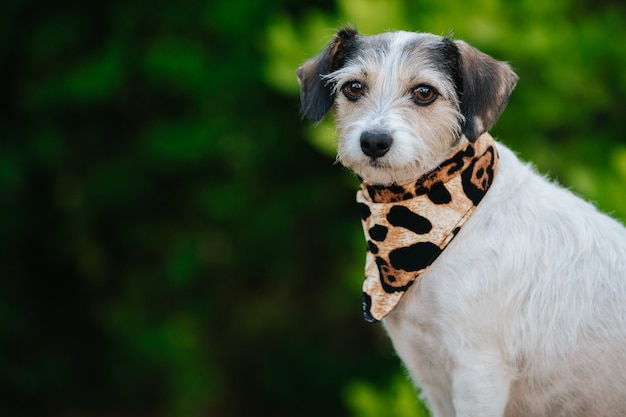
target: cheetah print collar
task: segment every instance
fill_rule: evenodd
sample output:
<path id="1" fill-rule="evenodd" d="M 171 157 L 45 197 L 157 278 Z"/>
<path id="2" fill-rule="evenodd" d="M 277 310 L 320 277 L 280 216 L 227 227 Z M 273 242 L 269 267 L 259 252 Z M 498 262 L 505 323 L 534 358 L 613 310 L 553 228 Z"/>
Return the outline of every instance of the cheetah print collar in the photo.
<path id="1" fill-rule="evenodd" d="M 367 246 L 367 250 L 363 291 L 363 309 L 364 319 L 369 322 L 381 320 L 394 308 L 407 290 L 430 266 L 458 233 L 488 190 L 491 185 L 498 167 L 498 158 L 494 139 L 486 132 L 473 143 L 469 143 L 457 151 L 437 168 L 415 181 L 387 186 L 383 186 L 362 182 L 357 195 Z"/>

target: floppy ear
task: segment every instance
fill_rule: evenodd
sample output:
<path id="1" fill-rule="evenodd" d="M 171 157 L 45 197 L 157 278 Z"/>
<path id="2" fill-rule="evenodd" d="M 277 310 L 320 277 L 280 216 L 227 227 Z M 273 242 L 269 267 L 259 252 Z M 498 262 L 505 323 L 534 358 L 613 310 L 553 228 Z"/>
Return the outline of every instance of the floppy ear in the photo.
<path id="1" fill-rule="evenodd" d="M 328 46 L 318 55 L 305 62 L 296 72 L 300 86 L 301 100 L 301 110 L 304 116 L 314 121 L 321 121 L 330 109 L 334 101 L 333 84 L 326 81 L 322 77 L 344 66 L 348 58 L 354 51 L 358 42 L 358 34 L 355 29 L 346 28 L 339 30 Z"/>
<path id="2" fill-rule="evenodd" d="M 462 41 L 454 41 L 459 51 L 462 83 L 462 87 L 458 88 L 461 93 L 460 102 L 460 111 L 466 119 L 461 130 L 470 141 L 474 141 L 482 134 L 488 131 L 495 123 L 507 104 L 509 97 L 519 78 L 506 63 L 498 61 L 466 43 Z"/>

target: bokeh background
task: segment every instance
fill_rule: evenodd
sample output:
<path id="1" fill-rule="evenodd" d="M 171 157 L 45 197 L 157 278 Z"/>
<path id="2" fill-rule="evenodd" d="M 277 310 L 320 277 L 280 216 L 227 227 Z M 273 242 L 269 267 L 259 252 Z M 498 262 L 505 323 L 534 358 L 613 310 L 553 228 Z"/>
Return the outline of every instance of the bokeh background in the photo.
<path id="1" fill-rule="evenodd" d="M 426 416 L 381 326 L 363 322 L 360 307 L 364 245 L 353 196 L 357 184 L 352 174 L 335 164 L 332 119 L 315 126 L 300 118 L 296 67 L 323 48 L 338 27 L 350 23 L 367 35 L 392 28 L 454 34 L 499 59 L 509 61 L 522 78 L 493 134 L 547 174 L 622 219 L 626 219 L 626 142 L 624 138 L 626 95 L 626 7 L 622 0 L 279 0 L 81 1 L 5 0 L 0 10 L 0 416 L 375 417 Z"/>

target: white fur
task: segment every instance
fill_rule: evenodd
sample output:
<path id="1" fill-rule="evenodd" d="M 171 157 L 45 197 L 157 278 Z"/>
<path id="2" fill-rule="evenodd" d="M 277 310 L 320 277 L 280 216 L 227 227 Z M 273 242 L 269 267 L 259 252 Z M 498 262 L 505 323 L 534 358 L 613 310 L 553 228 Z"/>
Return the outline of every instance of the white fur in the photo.
<path id="1" fill-rule="evenodd" d="M 397 32 L 381 65 L 380 57 L 375 52 L 361 55 L 353 62 L 326 77 L 330 81 L 334 82 L 339 90 L 347 81 L 357 80 L 367 85 L 367 96 L 355 103 L 349 103 L 341 92 L 337 92 L 335 115 L 340 140 L 338 148 L 338 160 L 371 181 L 381 183 L 403 182 L 414 178 L 440 163 L 448 156 L 452 143 L 458 140 L 460 127 L 459 122 L 464 117 L 460 114 L 454 88 L 447 76 L 437 71 L 432 62 L 426 59 L 417 59 L 419 55 L 409 59 L 401 53 L 403 46 L 412 41 L 419 40 L 430 41 L 435 35 Z M 374 163 L 360 151 L 360 136 L 365 130 L 387 130 L 395 139 L 391 151 Z M 432 105 L 420 108 L 408 99 L 411 89 L 421 84 L 427 84 L 436 88 L 442 96 Z"/>
<path id="2" fill-rule="evenodd" d="M 412 376 L 421 387 L 435 417 L 504 416 L 606 416 L 617 417 L 626 415 L 626 233 L 623 226 L 564 189 L 550 182 L 519 161 L 507 147 L 499 145 L 500 167 L 491 188 L 463 229 L 417 284 L 406 293 L 399 306 L 383 321 L 396 349 Z"/>
<path id="3" fill-rule="evenodd" d="M 493 185 L 468 222 L 423 277 L 407 291 L 397 308 L 383 321 L 396 349 L 435 417 L 626 417 L 626 231 L 623 226 L 568 191 L 543 178 L 499 143 L 500 166 Z M 409 69 L 397 50 L 410 36 L 399 34 L 382 61 L 362 55 L 329 77 L 340 86 L 353 78 L 368 84 L 368 95 L 354 104 L 337 93 L 335 116 L 340 137 L 339 159 L 369 181 L 384 183 L 416 178 L 442 161 L 459 142 L 459 109 L 448 78 L 436 73 L 426 59 L 422 68 L 413 60 Z M 394 142 L 388 153 L 374 164 L 360 149 L 359 138 L 363 130 L 381 127 L 393 134 Z M 443 96 L 430 106 L 419 108 L 406 99 L 410 86 L 426 81 L 440 91 Z"/>

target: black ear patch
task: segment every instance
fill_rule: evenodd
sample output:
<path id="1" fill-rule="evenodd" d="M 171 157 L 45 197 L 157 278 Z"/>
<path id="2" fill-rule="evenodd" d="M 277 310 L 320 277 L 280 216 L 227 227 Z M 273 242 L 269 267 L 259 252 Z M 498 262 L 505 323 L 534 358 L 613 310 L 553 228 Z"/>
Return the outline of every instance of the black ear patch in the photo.
<path id="1" fill-rule="evenodd" d="M 301 102 L 301 111 L 304 116 L 314 121 L 321 121 L 329 111 L 334 101 L 333 90 L 335 86 L 322 78 L 324 76 L 344 66 L 346 62 L 354 53 L 358 46 L 359 40 L 358 32 L 353 28 L 340 29 L 327 47 L 318 55 L 305 62 L 296 72 L 300 84 Z"/>
<path id="2" fill-rule="evenodd" d="M 493 126 L 508 103 L 508 99 L 518 80 L 518 76 L 514 73 L 508 64 L 498 61 L 466 43 L 462 41 L 454 41 L 460 53 L 459 65 L 462 82 L 457 82 L 457 91 L 460 91 L 460 109 L 465 119 L 461 130 L 469 140 L 473 141 Z"/>

